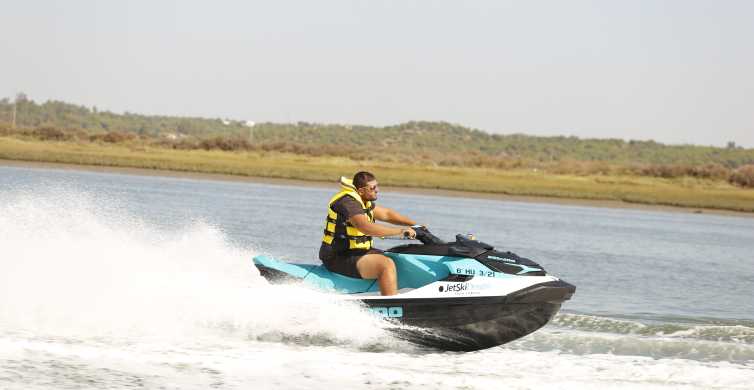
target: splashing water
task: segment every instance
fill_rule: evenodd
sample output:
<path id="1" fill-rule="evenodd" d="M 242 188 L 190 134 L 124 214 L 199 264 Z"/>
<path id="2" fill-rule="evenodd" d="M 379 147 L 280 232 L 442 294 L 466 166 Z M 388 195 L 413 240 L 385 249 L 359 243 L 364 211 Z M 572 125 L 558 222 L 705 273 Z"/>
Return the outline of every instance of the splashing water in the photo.
<path id="1" fill-rule="evenodd" d="M 63 193 L 52 191 L 46 194 L 22 194 L 4 199 L 0 208 L 0 245 L 3 249 L 0 265 L 0 323 L 5 331 L 20 331 L 59 337 L 109 338 L 131 340 L 172 338 L 196 341 L 205 338 L 234 338 L 302 343 L 371 345 L 387 338 L 379 322 L 357 305 L 335 300 L 330 296 L 296 286 L 269 286 L 251 264 L 254 249 L 233 247 L 224 238 L 222 231 L 199 220 L 179 231 L 160 231 L 115 207 L 105 207 L 91 195 Z"/>

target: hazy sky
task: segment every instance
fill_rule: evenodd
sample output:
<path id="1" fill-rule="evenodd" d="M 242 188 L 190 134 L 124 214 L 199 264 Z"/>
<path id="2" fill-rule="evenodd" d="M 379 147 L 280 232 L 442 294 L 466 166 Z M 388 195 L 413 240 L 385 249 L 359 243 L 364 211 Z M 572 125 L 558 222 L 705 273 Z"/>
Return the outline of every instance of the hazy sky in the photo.
<path id="1" fill-rule="evenodd" d="M 413 120 L 442 120 L 491 132 L 655 140 L 667 143 L 688 143 L 723 146 L 728 141 L 754 148 L 754 1 L 636 1 L 502 1 L 381 1 L 377 0 L 311 1 L 14 1 L 0 0 L 0 97 L 11 97 L 21 90 L 39 103 L 51 98 L 117 112 L 214 117 L 278 122 L 293 121 L 387 125 Z"/>

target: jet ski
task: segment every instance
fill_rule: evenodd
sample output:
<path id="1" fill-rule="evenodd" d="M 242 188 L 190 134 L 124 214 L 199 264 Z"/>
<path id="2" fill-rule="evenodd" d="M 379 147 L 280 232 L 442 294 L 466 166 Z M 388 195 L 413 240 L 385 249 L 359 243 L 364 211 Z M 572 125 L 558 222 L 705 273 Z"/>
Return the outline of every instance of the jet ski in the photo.
<path id="1" fill-rule="evenodd" d="M 398 281 L 398 295 L 381 296 L 375 279 L 356 279 L 331 272 L 322 265 L 285 263 L 266 256 L 256 256 L 253 260 L 261 275 L 271 283 L 301 282 L 319 289 L 340 294 L 346 299 L 359 301 L 375 314 L 394 322 L 396 326 L 389 328 L 399 337 L 423 346 L 452 351 L 473 351 L 501 345 L 529 334 L 544 326 L 559 310 L 563 302 L 570 299 L 575 291 L 575 286 L 547 273 L 538 263 L 508 251 L 501 251 L 469 235 L 457 234 L 454 242 L 446 242 L 433 235 L 427 228 L 416 226 L 416 237 L 421 243 L 404 244 L 386 250 L 384 254 L 392 259 L 396 265 Z"/>

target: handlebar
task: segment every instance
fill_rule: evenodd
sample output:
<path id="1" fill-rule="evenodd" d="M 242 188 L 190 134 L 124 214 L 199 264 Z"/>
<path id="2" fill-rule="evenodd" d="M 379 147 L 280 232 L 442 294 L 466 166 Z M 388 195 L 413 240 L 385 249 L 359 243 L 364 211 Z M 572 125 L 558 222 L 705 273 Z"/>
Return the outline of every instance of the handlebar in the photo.
<path id="1" fill-rule="evenodd" d="M 435 244 L 437 245 L 442 244 L 446 244 L 446 242 L 435 236 L 424 226 L 420 225 L 415 225 L 410 227 L 415 231 L 416 235 L 413 239 L 417 240 L 426 245 Z M 402 232 L 404 233 L 397 237 L 395 236 L 391 239 L 407 240 L 411 239 L 409 236 L 408 232 Z M 390 237 L 382 237 L 386 239 L 390 239 Z"/>
<path id="2" fill-rule="evenodd" d="M 435 236 L 428 230 L 426 226 L 416 225 L 412 227 L 416 233 L 415 239 L 421 242 L 426 245 L 437 244 L 445 244 L 447 243 Z"/>

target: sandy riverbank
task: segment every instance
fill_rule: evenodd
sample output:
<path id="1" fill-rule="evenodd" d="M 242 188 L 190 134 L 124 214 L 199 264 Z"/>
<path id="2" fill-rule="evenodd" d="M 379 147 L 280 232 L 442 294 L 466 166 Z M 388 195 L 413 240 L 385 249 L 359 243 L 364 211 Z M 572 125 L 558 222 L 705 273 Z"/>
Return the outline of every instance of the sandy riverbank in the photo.
<path id="1" fill-rule="evenodd" d="M 687 213 L 701 213 L 750 217 L 754 218 L 754 213 L 714 209 L 681 207 L 639 204 L 613 200 L 598 200 L 514 195 L 434 189 L 428 189 L 405 187 L 381 186 L 383 191 L 392 192 L 438 196 L 488 199 L 519 202 L 541 203 L 595 207 L 633 209 Z M 0 159 L 0 166 L 87 171 L 148 176 L 157 176 L 181 178 L 200 180 L 212 180 L 261 183 L 317 187 L 334 187 L 337 178 L 333 178 L 333 182 L 257 177 L 222 174 L 201 173 L 122 167 L 116 167 L 43 162 L 32 162 Z"/>

